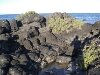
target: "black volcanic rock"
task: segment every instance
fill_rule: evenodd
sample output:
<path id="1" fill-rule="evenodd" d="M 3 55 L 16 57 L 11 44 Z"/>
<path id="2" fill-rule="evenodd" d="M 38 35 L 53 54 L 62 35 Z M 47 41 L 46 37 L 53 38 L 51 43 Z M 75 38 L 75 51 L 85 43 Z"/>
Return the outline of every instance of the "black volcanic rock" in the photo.
<path id="1" fill-rule="evenodd" d="M 10 23 L 12 33 L 13 32 L 14 32 L 18 31 L 19 27 L 18 29 L 17 21 L 14 19 L 13 19 L 9 21 Z"/>
<path id="2" fill-rule="evenodd" d="M 10 68 L 9 69 L 9 74 L 12 75 L 26 75 L 26 74 L 23 70 L 23 69 L 17 66 L 15 66 Z"/>
<path id="3" fill-rule="evenodd" d="M 31 27 L 30 27 L 27 33 L 28 38 L 32 38 L 39 35 L 39 32 L 37 28 L 33 26 Z"/>
<path id="4" fill-rule="evenodd" d="M 0 25 L 0 33 L 1 35 L 4 31 L 4 27 L 1 27 Z"/>
<path id="5" fill-rule="evenodd" d="M 100 67 L 98 68 L 90 69 L 88 73 L 88 75 L 100 75 Z"/>
<path id="6" fill-rule="evenodd" d="M 4 33 L 9 33 L 11 30 L 10 25 L 8 20 L 0 20 L 0 26 L 4 28 L 4 30 L 5 28 Z"/>
<path id="7" fill-rule="evenodd" d="M 70 72 L 75 72 L 79 73 L 80 72 L 80 68 L 79 67 L 74 70 L 72 69 L 74 66 L 75 65 L 73 64 L 78 65 L 80 64 L 76 62 L 80 52 L 81 56 L 82 56 L 82 53 L 81 53 L 85 45 L 93 40 L 94 41 L 98 41 L 97 42 L 98 45 L 100 42 L 100 22 L 96 22 L 95 24 L 84 24 L 86 25 L 82 26 L 82 30 L 79 30 L 75 29 L 68 33 L 65 32 L 58 34 L 53 33 L 51 28 L 49 27 L 48 26 L 46 22 L 47 19 L 46 18 L 39 15 L 40 14 L 31 15 L 31 12 L 30 15 L 32 16 L 25 16 L 20 20 L 18 20 L 18 21 L 14 19 L 9 21 L 7 20 L 0 20 L 0 75 L 36 75 L 43 70 L 45 72 L 53 67 L 54 69 L 56 64 L 64 64 L 68 65 L 62 68 L 72 71 Z M 88 75 L 94 75 L 92 74 L 98 75 L 100 74 L 99 70 L 100 70 L 98 63 L 99 62 L 97 62 L 93 64 L 88 64 L 94 66 L 95 64 L 95 69 L 94 67 L 90 68 L 88 68 Z M 48 18 L 52 18 L 56 16 L 63 18 L 65 17 L 69 17 L 70 20 L 70 16 L 66 16 L 66 14 L 61 15 L 61 14 L 57 13 L 59 14 L 53 14 L 55 15 Z M 49 72 L 45 74 L 54 74 Z M 59 66 L 60 65 L 56 65 L 58 68 Z M 95 40 L 94 39 L 98 38 L 99 39 Z M 77 74 L 75 75 L 79 75 L 81 74 Z M 74 56 L 74 60 L 73 58 Z M 75 66 L 76 67 L 78 66 Z M 77 71 L 78 69 L 78 72 Z"/>
<path id="8" fill-rule="evenodd" d="M 3 68 L 8 66 L 11 60 L 9 56 L 4 54 L 0 55 L 0 68 Z"/>

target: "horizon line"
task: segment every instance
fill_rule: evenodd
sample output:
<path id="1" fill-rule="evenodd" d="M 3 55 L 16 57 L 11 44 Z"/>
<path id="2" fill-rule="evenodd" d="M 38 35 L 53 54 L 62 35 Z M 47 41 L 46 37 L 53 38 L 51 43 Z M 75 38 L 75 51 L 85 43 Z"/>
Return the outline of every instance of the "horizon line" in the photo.
<path id="1" fill-rule="evenodd" d="M 19 15 L 23 13 L 7 13 L 9 14 L 6 13 L 2 14 L 1 12 L 0 15 Z M 92 12 L 88 13 L 83 13 L 77 12 L 75 13 L 71 13 L 74 14 L 100 14 L 100 13 L 93 13 L 95 12 L 91 13 Z M 40 14 L 53 14 L 51 13 L 47 13 L 49 12 L 45 13 L 37 13 Z M 68 14 L 72 14 L 70 13 L 68 12 Z M 60 12 L 63 13 L 65 12 Z M 66 11 L 65 13 L 67 13 Z M 55 13 L 55 12 L 54 11 L 54 13 Z"/>

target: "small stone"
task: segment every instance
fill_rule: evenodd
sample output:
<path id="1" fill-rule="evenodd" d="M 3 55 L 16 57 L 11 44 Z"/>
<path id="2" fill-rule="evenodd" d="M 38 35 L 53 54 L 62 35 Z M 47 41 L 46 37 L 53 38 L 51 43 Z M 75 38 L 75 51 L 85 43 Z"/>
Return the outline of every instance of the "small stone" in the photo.
<path id="1" fill-rule="evenodd" d="M 57 63 L 62 64 L 67 63 L 68 64 L 71 60 L 71 58 L 63 56 L 58 56 L 56 60 Z"/>
<path id="2" fill-rule="evenodd" d="M 47 62 L 43 61 L 41 63 L 41 68 L 45 68 L 47 66 Z"/>

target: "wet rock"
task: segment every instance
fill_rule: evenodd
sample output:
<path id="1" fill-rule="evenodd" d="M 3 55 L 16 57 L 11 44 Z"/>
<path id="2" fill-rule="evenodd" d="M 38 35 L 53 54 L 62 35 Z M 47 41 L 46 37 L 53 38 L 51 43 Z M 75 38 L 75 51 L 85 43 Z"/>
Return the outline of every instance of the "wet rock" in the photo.
<path id="1" fill-rule="evenodd" d="M 13 66 L 15 67 L 11 67 L 9 70 L 9 74 L 12 75 L 25 75 L 27 74 L 23 71 L 24 70 L 17 66 Z"/>
<path id="2" fill-rule="evenodd" d="M 18 29 L 17 21 L 15 19 L 11 19 L 13 20 L 9 21 L 10 23 L 12 33 L 13 32 L 14 32 L 18 31 L 19 27 Z"/>
<path id="3" fill-rule="evenodd" d="M 8 20 L 0 20 L 0 26 L 4 28 L 4 30 L 5 28 L 4 33 L 9 33 L 11 30 L 10 25 Z"/>
<path id="4" fill-rule="evenodd" d="M 71 58 L 63 56 L 57 56 L 56 62 L 60 64 L 66 64 L 64 63 L 68 64 L 71 60 Z"/>
<path id="5" fill-rule="evenodd" d="M 10 61 L 11 61 L 9 56 L 7 55 L 2 54 L 1 56 L 0 54 L 0 68 L 7 67 L 9 65 Z"/>
<path id="6" fill-rule="evenodd" d="M 28 38 L 32 38 L 39 35 L 39 32 L 37 28 L 33 26 L 31 27 L 30 27 L 27 33 L 28 37 Z"/>

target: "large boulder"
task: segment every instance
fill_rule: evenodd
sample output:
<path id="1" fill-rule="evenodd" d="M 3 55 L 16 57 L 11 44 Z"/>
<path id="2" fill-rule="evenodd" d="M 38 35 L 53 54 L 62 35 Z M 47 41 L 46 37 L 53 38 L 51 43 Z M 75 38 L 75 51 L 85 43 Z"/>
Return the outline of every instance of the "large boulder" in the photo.
<path id="1" fill-rule="evenodd" d="M 10 25 L 8 20 L 0 20 L 0 26 L 4 28 L 4 30 L 5 28 L 4 33 L 9 33 L 11 30 Z"/>
<path id="2" fill-rule="evenodd" d="M 45 32 L 44 32 L 40 34 L 42 36 L 46 38 L 46 42 L 48 43 L 57 45 L 61 47 L 65 47 L 66 46 L 66 42 L 64 42 L 58 39 L 54 34 L 49 31 Z"/>
<path id="3" fill-rule="evenodd" d="M 13 20 L 9 21 L 10 23 L 12 33 L 13 32 L 14 32 L 18 31 L 19 27 L 18 29 L 17 21 L 15 19 L 11 19 Z"/>

